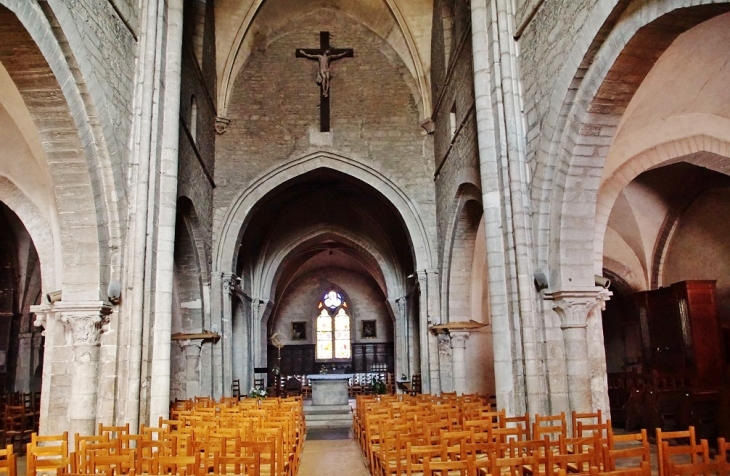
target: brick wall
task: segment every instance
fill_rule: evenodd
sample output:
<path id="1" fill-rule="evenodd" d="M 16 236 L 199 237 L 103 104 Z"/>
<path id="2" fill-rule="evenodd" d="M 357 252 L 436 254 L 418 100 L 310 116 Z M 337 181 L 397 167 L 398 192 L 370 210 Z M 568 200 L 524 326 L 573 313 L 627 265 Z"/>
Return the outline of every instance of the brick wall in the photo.
<path id="1" fill-rule="evenodd" d="M 321 10 L 288 25 L 286 34 L 276 37 L 271 43 L 258 45 L 235 83 L 228 115 L 232 121 L 227 133 L 217 138 L 215 207 L 217 218 L 222 215 L 235 197 L 265 171 L 292 158 L 296 158 L 324 149 L 357 159 L 382 172 L 404 190 L 417 205 L 429 231 L 433 230 L 433 161 L 429 145 L 420 128 L 417 108 L 409 86 L 410 74 L 385 41 L 335 11 Z M 314 61 L 294 57 L 296 49 L 319 47 L 319 31 L 330 31 L 332 46 L 354 48 L 354 58 L 339 59 L 332 65 L 331 104 L 332 146 L 310 145 L 310 128 L 319 131 L 319 88 L 315 81 L 317 67 Z"/>

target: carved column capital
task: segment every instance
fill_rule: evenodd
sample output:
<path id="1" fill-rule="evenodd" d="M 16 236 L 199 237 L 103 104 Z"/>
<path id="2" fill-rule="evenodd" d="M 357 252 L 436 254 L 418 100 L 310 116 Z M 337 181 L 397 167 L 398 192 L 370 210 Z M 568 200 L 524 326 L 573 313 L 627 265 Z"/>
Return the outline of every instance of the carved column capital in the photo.
<path id="1" fill-rule="evenodd" d="M 112 308 L 108 303 L 102 302 L 75 302 L 63 303 L 61 302 L 54 306 L 58 309 L 60 319 L 71 332 L 74 344 L 93 345 L 99 345 L 102 332 L 102 327 L 108 320 L 108 315 L 112 312 Z"/>
<path id="2" fill-rule="evenodd" d="M 546 293 L 546 299 L 553 301 L 553 308 L 561 318 L 561 329 L 578 328 L 583 328 L 587 327 L 587 319 L 590 312 L 597 306 L 605 307 L 605 303 L 613 293 L 602 287 L 590 287 L 588 288 L 563 289 L 550 293 Z"/>
<path id="3" fill-rule="evenodd" d="M 48 319 L 57 319 L 63 323 L 72 336 L 74 344 L 89 345 L 99 345 L 103 325 L 108 322 L 108 316 L 112 313 L 113 309 L 109 303 L 104 301 L 61 301 L 56 303 L 31 306 L 31 312 L 37 314 L 33 324 L 38 327 L 46 327 Z"/>
<path id="4" fill-rule="evenodd" d="M 187 359 L 193 358 L 197 358 L 200 356 L 200 352 L 202 348 L 202 340 L 198 339 L 187 339 L 178 341 L 181 348 L 184 352 Z"/>
<path id="5" fill-rule="evenodd" d="M 466 348 L 466 342 L 470 334 L 468 331 L 453 331 L 453 330 L 449 332 L 451 343 L 451 348 Z"/>

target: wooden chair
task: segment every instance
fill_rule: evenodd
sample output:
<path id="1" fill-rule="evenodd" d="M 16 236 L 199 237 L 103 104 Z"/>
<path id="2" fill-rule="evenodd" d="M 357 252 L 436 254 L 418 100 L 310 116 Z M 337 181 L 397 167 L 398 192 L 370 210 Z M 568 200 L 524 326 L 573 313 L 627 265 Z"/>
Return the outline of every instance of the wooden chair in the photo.
<path id="1" fill-rule="evenodd" d="M 421 394 L 422 390 L 422 378 L 420 372 L 419 374 L 415 374 L 412 376 L 411 383 L 411 388 L 409 394 L 413 396 L 420 394 Z"/>
<path id="2" fill-rule="evenodd" d="M 134 453 L 120 454 L 105 454 L 101 452 L 95 451 L 89 454 L 89 471 L 84 472 L 88 474 L 105 473 L 112 475 L 124 475 L 133 474 L 136 470 L 136 463 Z"/>
<path id="3" fill-rule="evenodd" d="M 616 470 L 616 461 L 623 460 L 622 466 L 628 463 L 624 460 L 635 461 L 636 463 L 635 468 L 640 468 L 643 462 L 650 463 L 650 448 L 646 430 L 642 429 L 640 433 L 636 433 L 620 435 L 614 435 L 611 430 L 606 444 L 602 449 L 604 466 L 604 471 L 612 471 Z"/>
<path id="4" fill-rule="evenodd" d="M 26 476 L 34 476 L 39 473 L 50 472 L 55 472 L 59 469 L 68 470 L 70 463 L 68 448 L 68 432 L 64 432 L 62 435 L 44 436 L 39 436 L 34 433 L 31 436 L 31 442 L 27 445 L 26 466 Z"/>
<path id="5" fill-rule="evenodd" d="M 17 456 L 13 450 L 13 445 L 9 444 L 2 450 L 0 450 L 0 475 L 13 476 L 17 476 Z"/>
<path id="6" fill-rule="evenodd" d="M 433 460 L 439 458 L 443 459 L 443 448 L 439 445 L 412 445 L 411 443 L 407 443 L 406 448 L 406 456 L 405 460 L 406 470 L 406 475 L 411 476 L 422 475 L 424 470 L 424 465 L 426 460 Z"/>
<path id="7" fill-rule="evenodd" d="M 6 444 L 17 444 L 17 448 L 22 452 L 25 447 L 25 443 L 30 439 L 33 432 L 32 422 L 28 417 L 25 407 L 22 403 L 17 405 L 5 405 L 5 415 L 4 424 Z"/>
<path id="8" fill-rule="evenodd" d="M 240 379 L 234 379 L 232 380 L 231 389 L 231 395 L 235 398 L 237 399 L 241 397 Z"/>
<path id="9" fill-rule="evenodd" d="M 577 427 L 579 422 L 586 424 L 603 424 L 602 412 L 599 408 L 596 412 L 587 412 L 583 413 L 574 411 L 572 411 L 571 416 L 571 427 L 575 433 Z M 581 435 L 574 435 L 577 436 L 583 436 Z"/>
<path id="10" fill-rule="evenodd" d="M 260 468 L 261 462 L 260 453 L 255 452 L 246 456 L 221 456 L 216 453 L 213 471 L 214 473 L 223 474 L 232 474 L 250 476 L 254 475 L 257 476 L 260 474 Z"/>
<path id="11" fill-rule="evenodd" d="M 130 435 L 130 428 L 129 423 L 123 426 L 107 426 L 100 423 L 97 433 L 98 436 L 107 435 L 111 439 L 115 439 L 120 437 L 122 435 Z"/>
<path id="12" fill-rule="evenodd" d="M 626 468 L 617 470 L 605 471 L 600 471 L 599 468 L 595 467 L 590 468 L 590 476 L 651 476 L 651 469 L 650 465 L 648 461 L 642 461 L 641 466 L 634 468 Z"/>
<path id="13" fill-rule="evenodd" d="M 693 463 L 704 462 L 708 462 L 708 447 L 706 439 L 697 444 L 694 427 L 689 427 L 687 430 L 666 432 L 660 428 L 656 428 L 657 461 L 658 459 L 659 476 L 664 476 L 665 464 L 674 457 L 678 455 L 688 455 Z M 676 443 L 679 439 L 684 444 L 673 446 L 670 445 L 670 441 Z"/>
<path id="14" fill-rule="evenodd" d="M 669 464 L 673 462 L 679 464 L 684 463 L 688 457 L 691 464 L 706 463 L 710 461 L 708 444 L 707 440 L 701 440 L 699 444 L 691 445 L 671 445 L 666 440 L 661 443 L 662 447 L 661 456 L 662 454 L 662 471 L 666 472 Z M 657 456 L 659 459 L 659 450 Z"/>
<path id="15" fill-rule="evenodd" d="M 598 459 L 596 455 L 597 452 L 592 447 L 583 452 L 567 453 L 562 452 L 552 455 L 552 462 L 554 466 L 565 471 L 567 473 L 580 473 L 585 474 L 589 472 L 591 467 L 599 469 L 603 467 L 603 462 Z"/>
<path id="16" fill-rule="evenodd" d="M 76 433 L 74 439 L 74 451 L 69 455 L 70 459 L 70 471 L 76 473 L 90 473 L 90 454 L 96 452 L 103 454 L 112 454 L 120 452 L 120 445 L 119 440 L 114 440 L 110 442 L 107 435 L 99 436 L 82 436 Z"/>
<path id="17" fill-rule="evenodd" d="M 476 474 L 475 463 L 472 459 L 460 460 L 448 460 L 444 461 L 436 460 L 431 460 L 427 455 L 423 462 L 423 476 L 441 476 L 445 475 L 452 476 L 471 476 Z"/>
<path id="18" fill-rule="evenodd" d="M 510 427 L 517 427 L 521 428 L 525 439 L 529 440 L 532 439 L 531 431 L 530 418 L 529 414 L 525 413 L 524 415 L 517 415 L 510 417 L 505 417 L 503 426 Z"/>
<path id="19" fill-rule="evenodd" d="M 709 461 L 693 463 L 678 463 L 674 461 L 668 461 L 665 471 L 665 475 L 678 476 L 684 476 L 688 475 L 699 476 L 726 476 L 730 475 L 730 463 L 724 458 L 719 456 Z"/>
<path id="20" fill-rule="evenodd" d="M 535 415 L 535 421 L 533 425 L 532 437 L 535 439 L 546 439 L 558 440 L 560 435 L 567 436 L 567 428 L 565 412 L 562 412 L 558 415 L 554 415 L 542 416 L 538 414 Z"/>

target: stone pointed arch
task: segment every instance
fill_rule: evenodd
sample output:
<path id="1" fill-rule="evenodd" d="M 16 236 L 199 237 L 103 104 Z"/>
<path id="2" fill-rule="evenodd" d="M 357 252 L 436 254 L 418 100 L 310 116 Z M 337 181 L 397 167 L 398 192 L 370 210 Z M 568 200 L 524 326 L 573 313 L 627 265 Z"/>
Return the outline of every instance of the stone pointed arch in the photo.
<path id="1" fill-rule="evenodd" d="M 309 246 L 313 243 L 324 238 L 335 239 L 351 247 L 366 256 L 371 258 L 380 268 L 379 270 L 383 277 L 384 285 L 383 292 L 386 296 L 397 297 L 403 294 L 403 289 L 396 278 L 398 274 L 392 266 L 393 259 L 383 255 L 375 244 L 363 239 L 359 235 L 338 227 L 324 226 L 318 226 L 300 231 L 300 239 L 295 242 L 291 242 L 276 252 L 266 263 L 262 263 L 260 274 L 261 277 L 253 293 L 271 302 L 276 292 L 278 278 L 282 269 L 282 264 L 290 254 Z M 373 276 L 378 282 L 378 276 Z"/>
<path id="2" fill-rule="evenodd" d="M 320 168 L 329 168 L 357 179 L 369 185 L 382 194 L 397 210 L 408 233 L 416 269 L 434 269 L 434 259 L 432 247 L 426 227 L 417 206 L 399 186 L 380 172 L 369 166 L 352 159 L 329 152 L 320 151 L 287 162 L 271 169 L 256 180 L 236 197 L 223 218 L 221 230 L 213 256 L 213 272 L 235 272 L 236 258 L 240 241 L 253 208 L 261 199 L 278 186 L 293 178 Z"/>

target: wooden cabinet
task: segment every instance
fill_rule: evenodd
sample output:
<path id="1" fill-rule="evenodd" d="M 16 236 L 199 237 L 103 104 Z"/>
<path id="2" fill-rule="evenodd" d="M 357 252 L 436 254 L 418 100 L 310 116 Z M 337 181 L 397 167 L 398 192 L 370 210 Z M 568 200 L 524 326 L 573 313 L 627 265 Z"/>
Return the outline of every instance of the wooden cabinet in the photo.
<path id="1" fill-rule="evenodd" d="M 715 291 L 715 281 L 683 281 L 664 288 L 634 294 L 638 306 L 645 363 L 647 368 L 659 374 L 685 374 L 699 385 L 716 385 L 722 383 L 724 375 L 724 353 L 720 326 L 718 321 Z"/>

